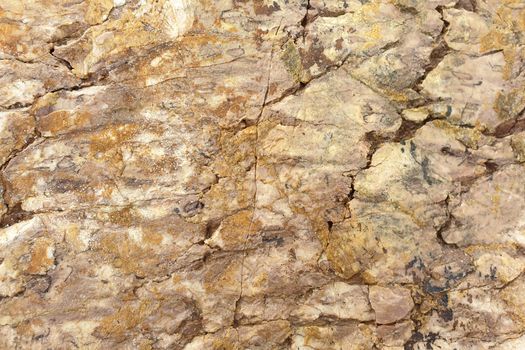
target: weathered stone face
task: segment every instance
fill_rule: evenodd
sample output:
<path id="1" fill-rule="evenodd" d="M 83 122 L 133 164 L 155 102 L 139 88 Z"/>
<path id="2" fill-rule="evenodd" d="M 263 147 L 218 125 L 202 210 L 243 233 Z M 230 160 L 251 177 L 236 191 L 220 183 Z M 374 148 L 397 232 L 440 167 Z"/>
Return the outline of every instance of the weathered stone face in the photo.
<path id="1" fill-rule="evenodd" d="M 393 288 L 387 287 L 371 286 L 369 296 L 371 305 L 375 312 L 375 319 L 377 324 L 390 324 L 406 318 L 414 306 L 410 292 L 410 290 L 400 287 Z"/>
<path id="2" fill-rule="evenodd" d="M 525 3 L 521 0 L 52 0 L 4 0 L 0 2 L 0 322 L 0 349 L 360 349 L 525 349 L 525 112 Z"/>

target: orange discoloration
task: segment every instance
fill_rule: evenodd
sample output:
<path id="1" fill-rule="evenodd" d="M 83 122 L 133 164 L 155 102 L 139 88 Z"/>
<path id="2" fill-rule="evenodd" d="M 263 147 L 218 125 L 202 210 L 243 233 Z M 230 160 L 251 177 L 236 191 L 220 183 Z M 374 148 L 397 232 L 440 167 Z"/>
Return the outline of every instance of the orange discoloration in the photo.
<path id="1" fill-rule="evenodd" d="M 492 30 L 480 39 L 480 52 L 483 53 L 498 49 L 507 45 L 507 35 L 501 32 Z"/>
<path id="2" fill-rule="evenodd" d="M 39 238 L 33 245 L 31 251 L 31 259 L 27 268 L 27 273 L 32 274 L 45 274 L 54 264 L 54 244 L 52 240 L 45 238 Z"/>
<path id="3" fill-rule="evenodd" d="M 71 245 L 74 249 L 76 251 L 82 251 L 86 249 L 87 247 L 85 243 L 81 240 L 80 233 L 80 229 L 78 225 L 74 224 L 68 226 L 65 230 L 65 239 L 67 243 Z"/>
<path id="4" fill-rule="evenodd" d="M 10 23 L 2 22 L 4 23 L 0 23 L 0 48 L 1 48 L 10 53 L 15 54 L 19 51 L 18 47 L 19 47 L 24 30 L 21 25 Z"/>
<path id="5" fill-rule="evenodd" d="M 351 278 L 363 269 L 361 258 L 367 259 L 368 254 L 361 254 L 365 251 L 373 251 L 376 249 L 375 242 L 371 242 L 369 238 L 373 236 L 373 229 L 364 222 L 356 220 L 351 220 L 344 228 L 340 228 L 331 232 L 329 242 L 326 248 L 326 255 L 331 265 L 338 274 L 346 278 Z"/>
<path id="6" fill-rule="evenodd" d="M 35 331 L 39 329 L 44 326 L 45 326 L 44 322 L 40 319 L 31 319 L 33 320 L 28 320 L 20 323 L 20 324 L 16 329 L 17 334 L 24 336 L 33 336 L 35 335 Z"/>
<path id="7" fill-rule="evenodd" d="M 236 343 L 229 339 L 224 338 L 222 339 L 217 339 L 213 341 L 212 345 L 212 349 L 215 350 L 239 350 L 240 346 Z"/>
<path id="8" fill-rule="evenodd" d="M 30 140 L 33 136 L 35 127 L 34 119 L 28 114 L 24 113 L 13 112 L 3 116 L 2 123 L 4 125 L 3 130 L 0 130 L 2 141 L 0 144 L 0 162 L 5 164 L 5 162 L 13 151 L 22 149 Z"/>
<path id="9" fill-rule="evenodd" d="M 215 114 L 224 119 L 228 114 L 233 114 L 237 116 L 243 111 L 245 110 L 246 101 L 248 100 L 248 96 L 237 96 L 229 98 L 223 102 L 214 110 Z"/>
<path id="10" fill-rule="evenodd" d="M 110 337 L 118 341 L 122 341 L 126 339 L 126 332 L 136 327 L 143 322 L 146 317 L 157 309 L 158 305 L 147 300 L 141 302 L 137 305 L 126 305 L 118 310 L 115 314 L 103 318 L 95 332 L 96 336 L 106 337 Z"/>
<path id="11" fill-rule="evenodd" d="M 223 220 L 220 227 L 220 234 L 221 238 L 225 243 L 227 245 L 237 245 L 243 242 L 260 229 L 260 225 L 259 221 L 253 219 L 253 214 L 251 210 L 244 210 Z"/>
<path id="12" fill-rule="evenodd" d="M 4 196 L 10 206 L 14 206 L 24 198 L 30 197 L 35 194 L 35 186 L 37 179 L 36 174 L 28 172 L 23 174 L 18 174 L 9 178 L 8 186 L 11 190 L 5 192 Z"/>
<path id="13" fill-rule="evenodd" d="M 206 45 L 220 43 L 224 41 L 220 39 L 217 35 L 209 34 L 204 34 L 192 36 L 188 36 L 182 37 L 180 39 L 180 47 L 183 48 L 187 46 L 188 45 L 195 47 L 200 47 Z"/>
<path id="14" fill-rule="evenodd" d="M 163 235 L 159 232 L 157 228 L 147 226 L 143 228 L 144 235 L 143 233 L 143 241 L 147 244 L 151 246 L 157 246 L 161 244 L 163 240 Z"/>
<path id="15" fill-rule="evenodd" d="M 238 330 L 232 328 L 228 328 L 223 334 L 220 338 L 214 340 L 211 345 L 213 350 L 240 350 L 241 348 L 240 344 L 237 342 L 239 339 Z"/>
<path id="16" fill-rule="evenodd" d="M 142 248 L 138 246 L 122 233 L 117 235 L 109 235 L 103 238 L 97 246 L 100 249 L 107 255 L 115 257 L 114 264 L 115 267 L 120 268 L 127 272 L 143 274 L 142 270 L 140 266 L 142 261 L 145 257 L 146 253 Z"/>
<path id="17" fill-rule="evenodd" d="M 93 154 L 100 152 L 106 152 L 114 148 L 119 146 L 123 143 L 130 140 L 137 134 L 140 129 L 138 125 L 134 124 L 123 124 L 121 125 L 113 126 L 109 126 L 91 136 L 91 140 L 90 149 Z"/>
<path id="18" fill-rule="evenodd" d="M 510 79 L 516 59 L 517 53 L 515 38 L 515 33 L 521 32 L 525 31 L 525 10 L 510 5 L 521 4 L 520 0 L 506 0 L 498 9 L 494 17 L 494 21 L 489 32 L 480 40 L 480 53 L 486 53 L 495 50 L 503 49 L 506 64 L 503 73 L 505 79 Z"/>
<path id="19" fill-rule="evenodd" d="M 133 209 L 130 207 L 126 207 L 119 210 L 114 211 L 110 213 L 109 214 L 109 221 L 114 224 L 116 224 L 120 226 L 127 227 L 131 226 L 135 220 L 134 215 Z"/>
<path id="20" fill-rule="evenodd" d="M 269 277 L 267 272 L 264 272 L 255 277 L 253 281 L 253 287 L 256 288 L 262 288 L 267 285 Z"/>
<path id="21" fill-rule="evenodd" d="M 39 130 L 43 133 L 47 133 L 51 135 L 55 135 L 64 133 L 73 129 L 77 129 L 80 127 L 84 127 L 89 126 L 92 117 L 91 113 L 86 111 L 74 112 L 70 112 L 61 110 L 53 112 L 39 119 L 38 124 Z"/>
<path id="22" fill-rule="evenodd" d="M 517 115 L 525 108 L 525 93 L 522 88 L 517 88 L 519 89 L 514 89 L 506 93 L 499 92 L 494 102 L 493 108 L 497 112 L 498 116 L 501 120 L 506 120 L 514 118 Z"/>
<path id="23" fill-rule="evenodd" d="M 123 270 L 128 273 L 132 273 L 143 276 L 156 270 L 156 266 L 160 265 L 165 257 L 171 256 L 175 261 L 179 255 L 179 249 L 176 245 L 168 247 L 168 251 L 160 254 L 156 249 L 161 244 L 164 237 L 163 232 L 167 230 L 167 225 L 165 219 L 163 222 L 145 223 L 138 225 L 136 229 L 140 231 L 140 236 L 137 243 L 137 238 L 130 237 L 130 233 L 121 230 L 113 234 L 106 234 L 105 236 L 93 243 L 93 248 L 101 251 L 103 255 L 113 260 L 113 266 Z M 138 218 L 134 217 L 129 219 L 136 223 Z M 125 224 L 128 219 L 124 218 L 123 223 Z"/>
<path id="24" fill-rule="evenodd" d="M 91 25 L 95 25 L 100 23 L 106 18 L 110 11 L 113 7 L 113 0 L 87 0 L 87 9 L 84 17 L 87 23 Z"/>
<path id="25" fill-rule="evenodd" d="M 322 339 L 323 335 L 320 331 L 318 327 L 306 327 L 304 331 L 304 344 L 308 346 L 312 341 L 318 339 Z"/>
<path id="26" fill-rule="evenodd" d="M 232 290 L 232 292 L 237 290 L 240 283 L 241 277 L 241 268 L 240 261 L 230 261 L 226 267 L 219 269 L 212 269 L 204 275 L 204 287 L 208 292 L 212 292 L 218 290 Z"/>

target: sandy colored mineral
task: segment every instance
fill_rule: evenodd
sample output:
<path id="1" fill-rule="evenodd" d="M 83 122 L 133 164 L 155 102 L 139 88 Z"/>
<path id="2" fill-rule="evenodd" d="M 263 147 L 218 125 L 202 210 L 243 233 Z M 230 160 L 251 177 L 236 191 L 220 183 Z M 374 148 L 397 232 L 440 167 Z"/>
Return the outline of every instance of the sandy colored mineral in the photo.
<path id="1" fill-rule="evenodd" d="M 0 11 L 0 349 L 361 350 L 524 350 L 525 346 L 525 1 L 517 0 L 1 0 Z"/>

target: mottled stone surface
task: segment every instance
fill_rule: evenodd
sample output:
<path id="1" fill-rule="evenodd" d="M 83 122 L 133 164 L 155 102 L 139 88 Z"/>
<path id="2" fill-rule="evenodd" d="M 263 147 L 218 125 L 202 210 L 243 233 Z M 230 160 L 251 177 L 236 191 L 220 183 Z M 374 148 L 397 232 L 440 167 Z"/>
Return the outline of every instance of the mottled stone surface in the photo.
<path id="1" fill-rule="evenodd" d="M 525 349 L 525 1 L 514 0 L 2 0 L 0 10 L 0 349 L 155 349 L 434 350 Z"/>

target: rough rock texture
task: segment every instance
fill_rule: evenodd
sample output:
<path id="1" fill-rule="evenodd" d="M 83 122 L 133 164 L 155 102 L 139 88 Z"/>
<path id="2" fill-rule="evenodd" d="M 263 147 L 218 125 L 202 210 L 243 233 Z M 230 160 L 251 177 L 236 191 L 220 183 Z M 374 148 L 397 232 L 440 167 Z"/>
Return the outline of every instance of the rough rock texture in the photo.
<path id="1" fill-rule="evenodd" d="M 525 1 L 517 0 L 1 0 L 0 11 L 0 349 L 419 349 L 525 349 Z"/>

